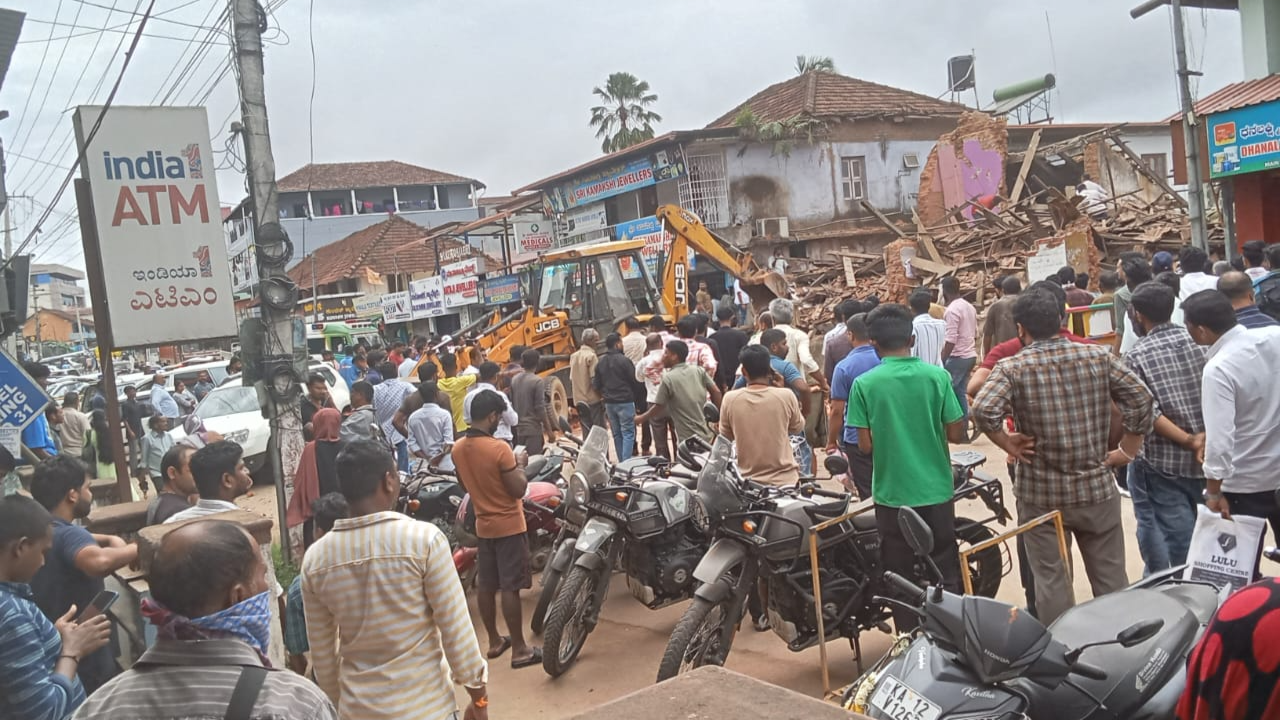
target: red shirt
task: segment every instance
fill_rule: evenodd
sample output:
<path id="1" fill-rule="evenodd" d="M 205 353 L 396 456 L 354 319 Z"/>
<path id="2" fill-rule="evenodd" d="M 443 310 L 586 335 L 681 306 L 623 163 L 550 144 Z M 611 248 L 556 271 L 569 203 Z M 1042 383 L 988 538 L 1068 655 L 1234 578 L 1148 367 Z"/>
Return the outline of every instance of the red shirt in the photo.
<path id="1" fill-rule="evenodd" d="M 388 361 L 394 364 L 398 367 L 404 360 L 402 354 L 397 350 L 393 350 L 388 353 Z"/>
<path id="2" fill-rule="evenodd" d="M 980 364 L 981 368 L 992 370 L 998 361 L 1015 355 L 1022 350 L 1024 346 L 1020 338 L 1016 337 L 998 344 L 991 349 Z M 1075 343 L 1084 344 L 1096 344 L 1091 340 L 1078 336 L 1063 328 L 1059 335 Z"/>

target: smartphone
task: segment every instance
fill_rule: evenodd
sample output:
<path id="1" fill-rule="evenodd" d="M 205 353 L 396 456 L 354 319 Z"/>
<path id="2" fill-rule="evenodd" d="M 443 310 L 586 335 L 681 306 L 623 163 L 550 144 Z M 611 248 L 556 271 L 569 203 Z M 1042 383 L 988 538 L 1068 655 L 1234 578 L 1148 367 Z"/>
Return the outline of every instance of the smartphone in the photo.
<path id="1" fill-rule="evenodd" d="M 86 608 L 81 612 L 77 622 L 83 622 L 107 611 L 119 598 L 119 593 L 108 590 L 103 590 L 97 594 Z"/>

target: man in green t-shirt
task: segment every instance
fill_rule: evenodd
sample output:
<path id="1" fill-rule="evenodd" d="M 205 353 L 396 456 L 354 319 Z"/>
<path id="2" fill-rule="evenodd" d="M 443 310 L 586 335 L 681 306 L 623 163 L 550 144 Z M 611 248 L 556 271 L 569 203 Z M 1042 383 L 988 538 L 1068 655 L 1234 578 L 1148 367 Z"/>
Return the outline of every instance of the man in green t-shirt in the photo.
<path id="1" fill-rule="evenodd" d="M 870 339 L 883 364 L 856 378 L 848 401 L 847 424 L 858 429 L 858 449 L 873 456 L 872 494 L 881 541 L 882 567 L 910 578 L 915 559 L 898 525 L 899 508 L 912 507 L 932 529 L 934 537 L 933 560 L 941 572 L 945 588 L 961 593 L 959 562 L 955 534 L 952 473 L 947 442 L 964 442 L 964 414 L 951 387 L 951 377 L 945 370 L 912 356 L 912 312 L 900 304 L 881 305 L 866 316 Z M 895 623 L 901 633 L 919 623 L 915 614 L 895 611 Z"/>

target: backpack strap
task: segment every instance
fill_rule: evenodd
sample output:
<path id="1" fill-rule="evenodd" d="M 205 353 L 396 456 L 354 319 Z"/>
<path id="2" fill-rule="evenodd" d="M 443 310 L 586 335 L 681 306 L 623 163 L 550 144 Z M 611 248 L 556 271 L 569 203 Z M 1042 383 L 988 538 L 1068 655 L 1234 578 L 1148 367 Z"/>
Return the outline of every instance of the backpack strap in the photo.
<path id="1" fill-rule="evenodd" d="M 242 668 L 232 695 L 224 720 L 250 720 L 252 712 L 260 693 L 268 672 L 264 667 L 246 666 Z"/>

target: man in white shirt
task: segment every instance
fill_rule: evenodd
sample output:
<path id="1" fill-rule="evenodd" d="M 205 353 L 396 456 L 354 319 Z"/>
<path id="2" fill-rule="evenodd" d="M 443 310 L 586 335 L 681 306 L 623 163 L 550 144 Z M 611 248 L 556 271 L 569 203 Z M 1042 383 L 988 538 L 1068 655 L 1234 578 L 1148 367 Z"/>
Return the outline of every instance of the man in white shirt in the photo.
<path id="1" fill-rule="evenodd" d="M 945 340 L 946 323 L 931 316 L 929 312 L 933 297 L 928 289 L 918 288 L 909 295 L 908 302 L 915 316 L 912 323 L 914 340 L 911 350 L 911 354 L 926 363 L 943 368 L 941 353 Z"/>
<path id="2" fill-rule="evenodd" d="M 1208 258 L 1204 250 L 1191 246 L 1186 246 L 1179 251 L 1179 266 L 1182 274 L 1178 299 L 1183 302 L 1192 295 L 1203 290 L 1216 289 L 1217 277 L 1204 272 L 1208 267 Z"/>
<path id="3" fill-rule="evenodd" d="M 792 326 L 794 318 L 794 304 L 790 299 L 778 298 L 771 301 L 769 305 L 769 313 L 773 322 L 773 328 L 783 331 L 787 337 L 788 351 L 785 359 L 797 367 L 807 381 L 812 377 L 819 382 L 825 394 L 828 390 L 825 379 L 818 372 L 820 368 L 812 356 L 808 334 Z"/>
<path id="4" fill-rule="evenodd" d="M 431 466 L 450 471 L 455 469 L 448 450 L 454 441 L 454 424 L 451 412 L 439 406 L 436 400 L 439 392 L 434 380 L 420 384 L 419 391 L 423 399 L 423 406 L 411 414 L 407 421 L 407 426 L 414 439 L 418 449 L 415 451 L 418 456 L 426 459 Z"/>
<path id="5" fill-rule="evenodd" d="M 636 365 L 635 378 L 644 383 L 647 404 L 653 404 L 656 400 L 664 369 L 663 361 L 664 343 L 662 336 L 657 333 L 650 333 L 646 339 L 646 354 Z M 669 438 L 671 422 L 665 415 L 648 420 L 651 431 L 657 456 L 672 459 L 671 446 Z"/>
<path id="6" fill-rule="evenodd" d="M 1256 281 L 1267 275 L 1269 271 L 1265 266 L 1265 253 L 1266 243 L 1262 240 L 1250 240 L 1241 245 L 1241 255 L 1246 267 L 1245 271 L 1252 281 Z"/>
<path id="7" fill-rule="evenodd" d="M 739 279 L 735 278 L 733 284 L 733 297 L 738 315 L 738 326 L 745 326 L 747 322 L 749 308 L 751 303 L 750 295 L 743 290 Z"/>
<path id="8" fill-rule="evenodd" d="M 1209 346 L 1202 384 L 1202 400 L 1206 434 L 1203 467 L 1207 483 L 1205 499 L 1208 508 L 1226 515 L 1244 515 L 1264 518 L 1270 522 L 1273 531 L 1280 540 L 1280 509 L 1274 493 L 1280 486 L 1280 387 L 1275 382 L 1276 367 L 1280 367 L 1280 327 L 1246 328 L 1238 324 L 1233 306 L 1227 297 L 1215 290 L 1195 293 L 1182 304 L 1187 330 L 1198 344 Z"/>
<path id="9" fill-rule="evenodd" d="M 477 393 L 483 390 L 491 390 L 500 395 L 506 402 L 506 407 L 494 432 L 492 437 L 512 443 L 514 438 L 513 429 L 519 422 L 519 418 L 506 394 L 499 391 L 495 384 L 501 368 L 496 362 L 486 361 L 479 366 L 478 370 L 479 378 L 477 383 L 470 389 L 464 399 L 464 419 L 469 427 L 472 423 L 472 403 Z"/>

